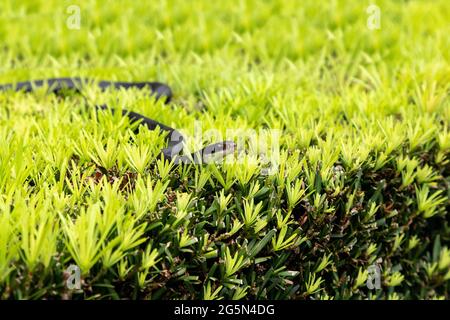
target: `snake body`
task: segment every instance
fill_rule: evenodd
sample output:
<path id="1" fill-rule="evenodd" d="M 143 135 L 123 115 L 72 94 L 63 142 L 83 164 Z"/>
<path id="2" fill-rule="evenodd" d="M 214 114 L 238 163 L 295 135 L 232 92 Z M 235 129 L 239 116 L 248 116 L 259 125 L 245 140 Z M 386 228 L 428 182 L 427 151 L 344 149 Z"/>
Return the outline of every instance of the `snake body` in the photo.
<path id="1" fill-rule="evenodd" d="M 37 88 L 42 87 L 46 87 L 50 93 L 58 93 L 64 90 L 72 90 L 80 94 L 86 85 L 95 84 L 103 91 L 110 89 L 125 89 L 136 88 L 142 90 L 149 90 L 150 94 L 155 96 L 156 99 L 163 99 L 167 104 L 172 99 L 172 91 L 169 86 L 159 82 L 130 82 L 108 81 L 95 81 L 84 78 L 51 78 L 51 79 L 27 81 L 0 85 L 0 91 L 12 91 L 32 92 Z M 127 116 L 132 123 L 137 122 L 150 130 L 154 130 L 159 127 L 163 131 L 168 132 L 166 137 L 168 146 L 162 149 L 160 155 L 165 159 L 172 161 L 176 164 L 185 163 L 199 164 L 207 162 L 210 156 L 219 157 L 219 158 L 234 152 L 235 148 L 234 142 L 230 141 L 225 141 L 209 145 L 202 149 L 191 154 L 185 155 L 180 154 L 184 147 L 185 140 L 182 134 L 175 129 L 135 112 L 124 109 L 122 109 L 123 116 Z M 115 110 L 103 104 L 93 106 L 97 109 L 108 109 L 115 113 Z"/>

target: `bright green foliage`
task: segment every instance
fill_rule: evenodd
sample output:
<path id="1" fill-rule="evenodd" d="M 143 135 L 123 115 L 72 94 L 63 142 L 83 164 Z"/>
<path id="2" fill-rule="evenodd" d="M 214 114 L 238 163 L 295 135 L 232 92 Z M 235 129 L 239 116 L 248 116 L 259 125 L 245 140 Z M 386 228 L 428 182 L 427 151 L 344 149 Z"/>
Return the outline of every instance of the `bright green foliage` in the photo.
<path id="1" fill-rule="evenodd" d="M 0 92 L 0 298 L 185 299 L 449 299 L 450 263 L 449 189 L 450 183 L 450 36 L 450 4 L 448 0 L 375 1 L 381 11 L 381 29 L 367 29 L 367 6 L 374 1 L 284 1 L 280 0 L 206 1 L 78 1 L 81 15 L 79 30 L 67 27 L 69 1 L 43 0 L 3 0 L 0 9 L 0 83 L 59 76 L 87 76 L 99 79 L 166 82 L 174 89 L 175 97 L 168 106 L 135 90 L 103 93 L 88 88 L 85 93 L 88 102 L 132 110 L 184 131 L 190 138 L 187 145 L 194 149 L 218 138 L 195 135 L 199 121 L 204 132 L 211 128 L 223 135 L 231 128 L 238 138 L 262 128 L 280 130 L 278 166 L 267 174 L 263 155 L 248 154 L 241 163 L 199 165 L 175 165 L 157 156 L 166 143 L 163 132 L 136 129 L 122 113 L 96 112 L 79 96 L 56 97 L 41 90 L 32 94 Z M 81 267 L 81 289 L 66 288 L 67 269 L 71 264 Z M 379 266 L 381 289 L 369 290 L 370 266 Z M 247 151 L 256 147 L 255 141 L 247 141 Z"/>

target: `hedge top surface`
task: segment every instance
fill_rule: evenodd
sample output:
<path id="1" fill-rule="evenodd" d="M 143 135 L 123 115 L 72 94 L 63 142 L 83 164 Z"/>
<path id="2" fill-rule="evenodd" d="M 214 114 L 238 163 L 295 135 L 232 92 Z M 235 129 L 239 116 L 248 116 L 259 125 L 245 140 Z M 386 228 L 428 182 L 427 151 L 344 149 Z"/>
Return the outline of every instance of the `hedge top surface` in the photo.
<path id="1" fill-rule="evenodd" d="M 192 151 L 232 132 L 235 137 L 265 138 L 278 131 L 277 167 L 268 174 L 264 154 L 250 154 L 230 162 L 200 166 L 178 165 L 157 158 L 166 138 L 163 132 L 139 130 L 125 116 L 79 108 L 85 102 L 75 95 L 62 99 L 39 91 L 31 95 L 0 91 L 0 294 L 2 298 L 263 299 L 448 299 L 450 274 L 449 225 L 450 81 L 450 3 L 446 1 L 377 1 L 381 22 L 379 30 L 366 27 L 373 11 L 366 2 L 268 1 L 160 1 L 156 2 L 116 1 L 85 1 L 74 7 L 71 1 L 42 0 L 4 1 L 0 10 L 0 83 L 55 77 L 73 76 L 134 81 L 154 80 L 170 84 L 175 94 L 170 106 L 136 91 L 100 92 L 92 88 L 85 93 L 90 100 L 116 108 L 125 107 L 187 133 Z M 80 268 L 79 290 L 70 286 L 70 264 Z M 246 150 L 257 149 L 258 141 L 247 139 Z"/>

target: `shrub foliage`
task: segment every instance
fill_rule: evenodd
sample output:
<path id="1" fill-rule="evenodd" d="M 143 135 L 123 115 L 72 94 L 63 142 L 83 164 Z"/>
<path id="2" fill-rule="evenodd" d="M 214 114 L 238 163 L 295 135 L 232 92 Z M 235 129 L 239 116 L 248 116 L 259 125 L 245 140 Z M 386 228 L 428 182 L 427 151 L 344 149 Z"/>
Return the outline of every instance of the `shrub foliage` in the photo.
<path id="1" fill-rule="evenodd" d="M 44 94 L 0 93 L 0 298 L 189 299 L 448 299 L 450 274 L 449 180 L 450 164 L 449 42 L 448 1 L 379 1 L 382 23 L 380 31 L 366 29 L 366 4 L 337 1 L 332 5 L 310 1 L 240 1 L 238 6 L 229 2 L 201 1 L 190 3 L 117 1 L 104 6 L 95 1 L 82 2 L 80 31 L 66 28 L 66 6 L 58 1 L 22 1 L 20 7 L 8 0 L 0 11 L 1 82 L 65 75 L 130 80 L 162 80 L 173 86 L 176 96 L 171 106 L 146 98 L 138 91 L 101 93 L 88 89 L 89 101 L 134 110 L 187 132 L 191 148 L 207 142 L 194 136 L 195 120 L 205 129 L 280 129 L 279 167 L 267 176 L 258 157 L 243 156 L 244 162 L 197 165 L 174 165 L 157 157 L 165 141 L 162 132 L 141 130 L 136 134 L 127 119 L 107 111 L 96 113 L 77 96 L 61 98 Z M 69 265 L 81 268 L 81 289 L 68 289 Z M 367 288 L 371 266 L 380 269 L 380 289 Z"/>

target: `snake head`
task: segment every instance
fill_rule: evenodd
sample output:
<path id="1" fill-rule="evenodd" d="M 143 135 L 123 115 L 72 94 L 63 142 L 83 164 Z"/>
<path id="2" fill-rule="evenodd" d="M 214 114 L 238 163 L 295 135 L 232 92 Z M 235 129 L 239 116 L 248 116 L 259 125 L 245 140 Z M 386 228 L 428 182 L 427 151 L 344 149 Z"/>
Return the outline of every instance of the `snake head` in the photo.
<path id="1" fill-rule="evenodd" d="M 209 145 L 202 150 L 202 162 L 205 163 L 217 162 L 223 160 L 225 156 L 229 155 L 234 153 L 236 149 L 236 144 L 232 141 L 221 141 L 223 142 L 216 143 Z"/>

